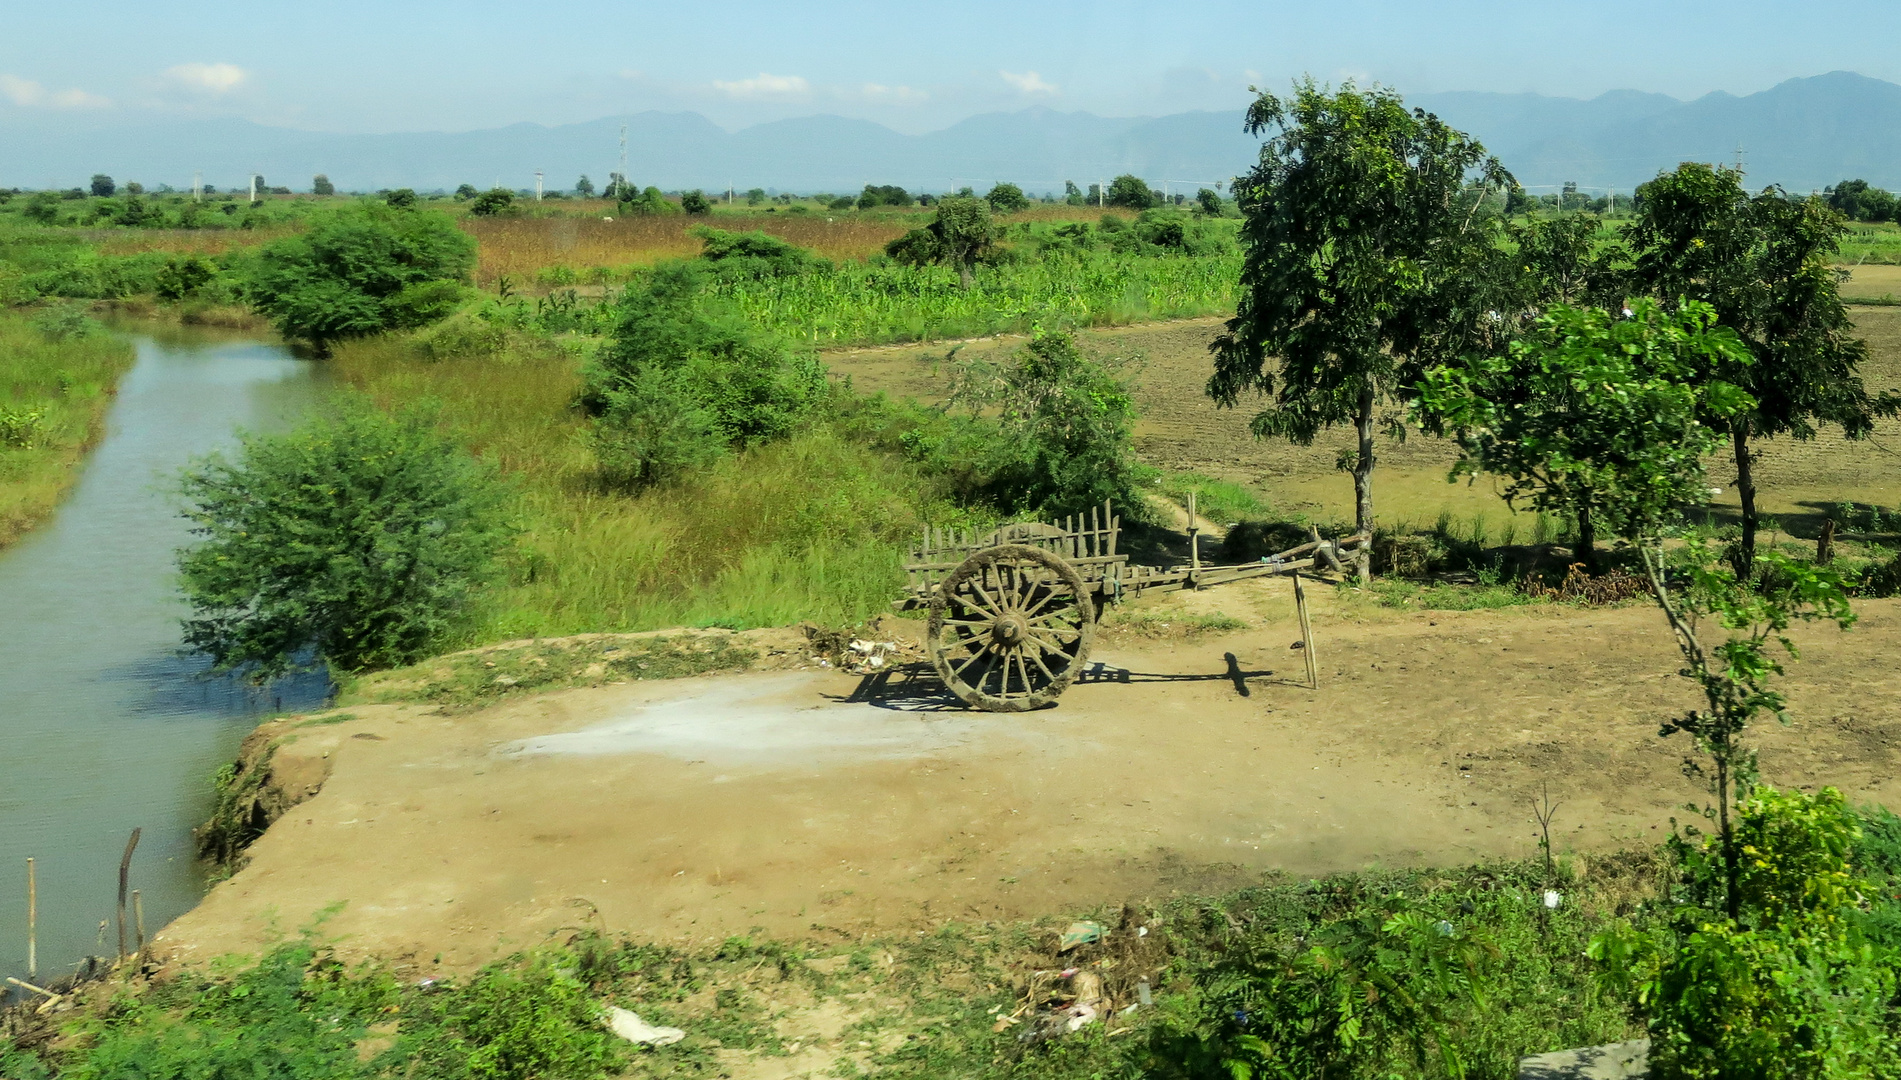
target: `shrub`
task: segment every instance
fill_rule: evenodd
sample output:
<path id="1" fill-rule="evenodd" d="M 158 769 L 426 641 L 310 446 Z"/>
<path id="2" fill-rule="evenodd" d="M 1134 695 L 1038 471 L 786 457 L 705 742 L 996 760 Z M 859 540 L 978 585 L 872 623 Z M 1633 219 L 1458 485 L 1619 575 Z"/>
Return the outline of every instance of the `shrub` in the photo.
<path id="1" fill-rule="evenodd" d="M 502 520 L 502 492 L 490 471 L 434 432 L 431 415 L 418 409 L 390 416 L 359 405 L 306 423 L 285 436 L 244 436 L 235 459 L 217 454 L 195 465 L 182 479 L 188 518 L 201 542 L 179 553 L 181 587 L 195 614 L 185 624 L 186 643 L 209 654 L 220 669 L 254 665 L 260 677 L 288 671 L 307 652 L 341 670 L 356 671 L 418 660 L 466 615 L 510 532 Z"/>
<path id="2" fill-rule="evenodd" d="M 57 341 L 64 341 L 88 337 L 103 331 L 101 324 L 89 317 L 81 304 L 61 303 L 49 307 L 31 321 L 34 328 L 46 338 Z"/>
<path id="3" fill-rule="evenodd" d="M 217 272 L 215 267 L 199 255 L 170 258 L 156 274 L 156 293 L 162 300 L 181 300 L 195 296 L 215 279 Z"/>
<path id="4" fill-rule="evenodd" d="M 511 213 L 514 209 L 514 193 L 508 189 L 497 187 L 473 197 L 470 207 L 470 214 L 478 216 L 495 216 Z M 459 191 L 457 197 L 462 197 Z"/>
<path id="5" fill-rule="evenodd" d="M 711 204 L 706 195 L 700 190 L 696 189 L 684 193 L 681 198 L 680 208 L 686 213 L 692 215 L 706 215 L 711 213 Z"/>
<path id="6" fill-rule="evenodd" d="M 910 206 L 916 201 L 904 188 L 893 185 L 874 185 L 866 184 L 856 204 L 859 209 L 869 209 L 880 206 Z"/>
<path id="7" fill-rule="evenodd" d="M 831 264 L 810 252 L 761 231 L 738 233 L 698 224 L 689 232 L 703 244 L 701 258 L 713 264 L 717 275 L 724 279 L 759 279 L 790 276 L 811 271 L 829 269 Z"/>
<path id="8" fill-rule="evenodd" d="M 447 315 L 462 298 L 458 283 L 466 279 L 475 262 L 475 242 L 442 214 L 363 204 L 317 216 L 306 232 L 265 245 L 244 265 L 244 292 L 286 337 L 305 339 L 322 353 L 336 340 L 398 328 L 420 326 Z"/>
<path id="9" fill-rule="evenodd" d="M 407 1002 L 401 1030 L 405 1047 L 411 1054 L 412 1075 L 473 1080 L 587 1080 L 608 1075 L 618 1061 L 618 1048 L 601 1021 L 603 1011 L 580 981 L 557 963 L 564 958 L 541 955 L 526 963 L 520 958 L 484 967 L 466 986 L 418 995 Z"/>
<path id="10" fill-rule="evenodd" d="M 658 268 L 645 289 L 630 288 L 622 301 L 613 337 L 584 372 L 583 406 L 597 418 L 596 449 L 603 479 L 622 484 L 653 483 L 717 456 L 714 447 L 748 448 L 789 434 L 824 396 L 823 370 L 811 355 L 793 352 L 783 341 L 757 332 L 741 317 L 701 298 L 702 272 L 690 263 Z"/>
<path id="11" fill-rule="evenodd" d="M 999 213 L 1014 213 L 1026 209 L 1030 203 L 1019 186 L 1012 183 L 998 182 L 984 197 L 992 209 Z"/>
<path id="12" fill-rule="evenodd" d="M 414 208 L 418 202 L 417 193 L 411 188 L 401 188 L 389 191 L 384 196 L 386 204 L 393 208 L 400 209 L 407 209 Z"/>
<path id="13" fill-rule="evenodd" d="M 663 193 L 656 187 L 650 186 L 636 194 L 630 186 L 623 190 L 619 210 L 623 215 L 642 216 L 662 216 L 680 213 L 682 207 L 677 206 L 665 198 Z"/>

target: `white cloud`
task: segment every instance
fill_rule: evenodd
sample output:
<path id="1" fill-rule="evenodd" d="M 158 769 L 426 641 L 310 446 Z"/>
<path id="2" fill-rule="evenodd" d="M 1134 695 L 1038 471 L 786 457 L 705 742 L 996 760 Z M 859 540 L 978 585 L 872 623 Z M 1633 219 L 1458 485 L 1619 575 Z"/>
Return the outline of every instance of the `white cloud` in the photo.
<path id="1" fill-rule="evenodd" d="M 1005 71 L 998 72 L 1002 78 L 1021 92 L 1028 94 L 1044 93 L 1055 94 L 1058 89 L 1055 85 L 1047 82 L 1035 70 L 1018 74 Z"/>
<path id="2" fill-rule="evenodd" d="M 212 94 L 222 94 L 234 89 L 246 81 L 250 75 L 243 69 L 231 63 L 206 63 L 194 62 L 177 65 L 164 71 L 162 76 L 168 81 L 195 90 Z"/>
<path id="3" fill-rule="evenodd" d="M 112 102 L 104 97 L 76 89 L 49 91 L 38 82 L 8 74 L 0 74 L 0 93 L 15 104 L 23 107 L 46 106 L 58 108 L 96 108 L 109 106 Z"/>
<path id="4" fill-rule="evenodd" d="M 869 102 L 906 105 L 919 103 L 928 99 L 929 95 L 923 91 L 904 86 L 889 86 L 873 83 L 866 83 L 859 89 L 858 96 Z"/>
<path id="5" fill-rule="evenodd" d="M 712 84 L 715 89 L 731 97 L 745 99 L 802 97 L 810 92 L 810 84 L 805 78 L 798 76 L 781 76 L 762 72 L 755 77 L 733 81 L 721 81 L 715 80 Z"/>

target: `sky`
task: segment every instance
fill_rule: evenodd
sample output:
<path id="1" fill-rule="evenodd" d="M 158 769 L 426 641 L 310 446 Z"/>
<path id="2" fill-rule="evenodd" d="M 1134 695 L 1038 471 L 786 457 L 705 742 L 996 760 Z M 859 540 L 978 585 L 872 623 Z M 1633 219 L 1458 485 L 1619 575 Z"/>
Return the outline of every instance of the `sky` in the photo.
<path id="1" fill-rule="evenodd" d="M 865 118 L 911 134 L 938 129 L 971 115 L 1033 106 L 1121 117 L 1243 107 L 1251 84 L 1278 91 L 1305 73 L 1325 81 L 1379 81 L 1408 93 L 1474 90 L 1589 97 L 1617 88 L 1660 92 L 1687 99 L 1717 90 L 1747 95 L 1789 78 L 1845 69 L 1901 83 L 1901 3 L 1672 0 L 1556 4 L 1374 0 L 1055 4 L 1048 2 L 844 5 L 569 0 L 549 5 L 433 0 L 327 0 L 323 3 L 186 6 L 95 0 L 87 4 L 18 4 L 0 37 L 0 117 L 72 125 L 161 116 L 234 116 L 266 124 L 329 132 L 468 130 L 525 122 L 555 125 L 650 109 L 698 112 L 729 129 L 786 117 L 828 113 Z"/>

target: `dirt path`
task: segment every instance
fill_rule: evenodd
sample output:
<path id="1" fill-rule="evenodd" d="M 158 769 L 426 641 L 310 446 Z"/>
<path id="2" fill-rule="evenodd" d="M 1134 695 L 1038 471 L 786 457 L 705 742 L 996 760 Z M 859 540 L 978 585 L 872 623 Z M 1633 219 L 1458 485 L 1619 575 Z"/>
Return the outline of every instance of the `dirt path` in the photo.
<path id="1" fill-rule="evenodd" d="M 450 718 L 419 707 L 355 708 L 350 722 L 298 728 L 278 763 L 330 775 L 320 794 L 293 810 L 252 847 L 250 865 L 160 935 L 157 945 L 184 959 L 254 949 L 344 901 L 327 926 L 347 948 L 428 969 L 467 966 L 584 921 L 641 938 L 707 940 L 752 930 L 824 938 L 954 919 L 1004 919 L 1247 882 L 1266 869 L 1314 873 L 1378 864 L 1454 862 L 1535 851 L 1528 799 L 1548 783 L 1564 850 L 1600 850 L 1657 839 L 1695 789 L 1677 773 L 1684 745 L 1656 738 L 1657 720 L 1691 701 L 1670 643 L 1654 611 L 1545 608 L 1465 613 L 1392 613 L 1328 595 L 1320 608 L 1322 690 L 1302 690 L 1285 583 L 1270 580 L 1161 600 L 1163 611 L 1222 611 L 1248 620 L 1247 630 L 1184 641 L 1110 636 L 1097 648 L 1102 667 L 1045 712 L 1007 717 L 952 709 L 923 679 L 864 697 L 859 679 L 832 672 L 769 673 L 571 690 Z M 1872 601 L 1854 632 L 1804 632 L 1805 655 L 1788 682 L 1797 725 L 1763 729 L 1764 775 L 1782 784 L 1839 785 L 1856 801 L 1901 802 L 1894 766 L 1901 753 L 1901 676 L 1889 659 L 1901 633 L 1901 601 Z"/>

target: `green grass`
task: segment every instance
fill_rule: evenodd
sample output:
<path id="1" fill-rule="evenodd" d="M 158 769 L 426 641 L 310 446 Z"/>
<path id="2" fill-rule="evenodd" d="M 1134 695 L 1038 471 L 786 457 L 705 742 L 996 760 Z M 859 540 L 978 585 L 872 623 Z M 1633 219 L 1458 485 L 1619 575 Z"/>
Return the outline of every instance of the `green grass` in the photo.
<path id="1" fill-rule="evenodd" d="M 74 309 L 0 310 L 0 548 L 6 545 L 51 511 L 78 476 L 77 466 L 86 450 L 98 436 L 119 377 L 132 365 L 134 350 L 129 342 L 105 332 Z"/>
<path id="2" fill-rule="evenodd" d="M 409 667 L 361 677 L 345 687 L 339 699 L 343 703 L 418 701 L 454 709 L 477 708 L 505 696 L 619 681 L 675 678 L 745 667 L 759 657 L 757 651 L 722 634 L 682 634 L 640 638 L 613 637 L 576 642 L 542 642 L 447 655 Z"/>
<path id="3" fill-rule="evenodd" d="M 1186 510 L 1190 492 L 1195 495 L 1198 515 L 1222 526 L 1262 517 L 1271 511 L 1250 489 L 1234 482 L 1216 479 L 1197 472 L 1166 472 L 1157 479 L 1157 490 Z"/>

